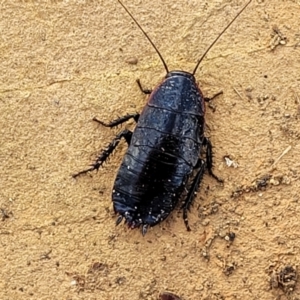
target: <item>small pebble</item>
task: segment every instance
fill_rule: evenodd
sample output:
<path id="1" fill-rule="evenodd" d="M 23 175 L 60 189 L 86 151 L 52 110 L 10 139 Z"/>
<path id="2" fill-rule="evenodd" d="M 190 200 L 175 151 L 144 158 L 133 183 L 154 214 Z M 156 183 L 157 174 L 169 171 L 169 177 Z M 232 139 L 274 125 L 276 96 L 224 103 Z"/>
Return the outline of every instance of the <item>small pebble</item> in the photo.
<path id="1" fill-rule="evenodd" d="M 280 184 L 279 181 L 273 178 L 270 179 L 270 184 L 274 185 L 275 186 L 276 186 Z"/>
<path id="2" fill-rule="evenodd" d="M 282 183 L 288 185 L 292 182 L 291 181 L 289 177 L 285 176 L 283 176 Z"/>
<path id="3" fill-rule="evenodd" d="M 207 226 L 209 224 L 210 220 L 210 219 L 207 218 L 203 220 L 201 224 L 203 225 L 201 226 Z"/>
<path id="4" fill-rule="evenodd" d="M 126 61 L 126 63 L 133 65 L 136 65 L 138 63 L 138 59 L 135 57 L 130 57 L 132 58 L 128 58 Z"/>

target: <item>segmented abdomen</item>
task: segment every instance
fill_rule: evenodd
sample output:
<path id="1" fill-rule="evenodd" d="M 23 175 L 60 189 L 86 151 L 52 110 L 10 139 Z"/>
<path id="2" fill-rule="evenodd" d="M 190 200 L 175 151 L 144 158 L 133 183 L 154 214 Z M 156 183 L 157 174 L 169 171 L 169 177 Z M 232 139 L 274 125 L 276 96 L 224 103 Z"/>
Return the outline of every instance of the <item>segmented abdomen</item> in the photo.
<path id="1" fill-rule="evenodd" d="M 146 106 L 135 130 L 132 137 L 131 143 L 120 167 L 118 174 L 116 178 L 112 196 L 114 204 L 115 211 L 125 216 L 128 223 L 133 227 L 139 226 L 141 224 L 148 224 L 152 226 L 165 219 L 174 208 L 178 202 L 189 178 L 198 160 L 201 144 L 199 130 L 203 130 L 199 126 L 199 120 L 196 116 L 174 112 L 161 108 Z"/>

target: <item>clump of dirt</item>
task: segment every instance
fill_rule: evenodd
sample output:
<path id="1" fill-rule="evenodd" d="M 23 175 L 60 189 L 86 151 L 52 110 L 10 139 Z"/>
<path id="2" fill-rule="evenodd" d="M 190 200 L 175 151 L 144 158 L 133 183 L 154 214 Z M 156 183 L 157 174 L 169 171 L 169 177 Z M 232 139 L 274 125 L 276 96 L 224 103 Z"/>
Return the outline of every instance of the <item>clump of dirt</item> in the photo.
<path id="1" fill-rule="evenodd" d="M 286 266 L 282 268 L 277 270 L 273 270 L 270 281 L 271 288 L 278 288 L 282 289 L 285 293 L 290 293 L 294 291 L 297 281 L 297 271 L 294 267 L 290 266 Z"/>

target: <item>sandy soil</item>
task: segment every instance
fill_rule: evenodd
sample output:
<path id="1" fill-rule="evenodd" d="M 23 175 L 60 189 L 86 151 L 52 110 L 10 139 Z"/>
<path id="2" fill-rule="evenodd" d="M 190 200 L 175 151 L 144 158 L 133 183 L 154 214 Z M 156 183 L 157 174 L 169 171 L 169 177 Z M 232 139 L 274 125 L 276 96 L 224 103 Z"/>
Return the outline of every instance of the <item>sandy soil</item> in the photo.
<path id="1" fill-rule="evenodd" d="M 95 116 L 106 122 L 122 114 L 140 111 L 146 100 L 134 82 L 139 77 L 146 87 L 153 88 L 164 75 L 164 70 L 155 52 L 116 1 L 2 1 L 0 5 L 0 78 L 0 128 L 1 132 L 0 227 L 0 299 L 157 299 L 160 293 L 169 290 L 184 300 L 208 299 L 300 299 L 300 283 L 296 281 L 300 260 L 300 223 L 299 190 L 300 144 L 300 31 L 299 26 L 300 4 L 298 0 L 255 0 L 208 54 L 197 73 L 202 91 L 208 97 L 223 89 L 224 94 L 213 101 L 206 113 L 207 133 L 214 146 L 215 172 L 225 180 L 224 187 L 206 175 L 189 216 L 192 232 L 186 231 L 180 212 L 174 211 L 166 221 L 151 229 L 144 238 L 138 230 L 130 230 L 122 225 L 116 228 L 110 195 L 115 176 L 126 147 L 125 142 L 100 172 L 74 179 L 70 175 L 87 167 L 118 131 L 101 127 L 90 120 Z M 197 60 L 212 41 L 246 2 L 238 0 L 184 1 L 124 0 L 161 51 L 171 69 L 193 70 Z M 227 166 L 225 156 L 234 161 L 238 167 Z M 134 59 L 139 60 L 136 65 L 129 64 Z M 133 129 L 133 121 L 125 125 Z"/>

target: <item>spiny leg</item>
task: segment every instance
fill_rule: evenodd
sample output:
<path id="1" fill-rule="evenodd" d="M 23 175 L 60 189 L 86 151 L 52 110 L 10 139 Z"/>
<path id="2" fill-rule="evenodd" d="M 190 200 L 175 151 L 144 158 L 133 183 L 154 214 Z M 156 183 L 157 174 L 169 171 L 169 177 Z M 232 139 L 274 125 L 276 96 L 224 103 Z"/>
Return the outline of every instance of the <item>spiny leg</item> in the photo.
<path id="1" fill-rule="evenodd" d="M 122 137 L 123 138 L 125 139 L 128 145 L 130 145 L 131 138 L 132 136 L 132 132 L 126 129 L 125 129 L 116 136 L 108 146 L 105 150 L 102 151 L 102 152 L 97 159 L 95 163 L 91 165 L 91 167 L 85 170 L 79 172 L 71 176 L 75 178 L 80 175 L 94 170 L 98 170 L 101 165 L 105 162 L 112 153 L 114 150 L 118 145 Z"/>
<path id="2" fill-rule="evenodd" d="M 185 225 L 188 231 L 190 231 L 191 230 L 189 226 L 188 221 L 187 214 L 190 207 L 195 197 L 195 194 L 199 186 L 201 180 L 204 174 L 206 166 L 206 165 L 204 161 L 205 160 L 199 159 L 195 168 L 199 168 L 199 169 L 196 175 L 188 192 L 188 194 L 182 207 L 183 211 L 183 217 Z"/>
<path id="3" fill-rule="evenodd" d="M 203 145 L 206 146 L 206 166 L 210 175 L 218 181 L 218 182 L 223 183 L 223 179 L 220 178 L 214 174 L 212 170 L 213 164 L 213 160 L 212 145 L 209 139 L 205 137 L 203 141 Z"/>
<path id="4" fill-rule="evenodd" d="M 134 122 L 138 122 L 138 121 L 140 114 L 136 113 L 134 114 L 129 114 L 122 117 L 120 117 L 114 120 L 109 123 L 105 123 L 101 121 L 94 117 L 93 120 L 94 121 L 106 127 L 110 127 L 111 128 L 119 125 L 127 121 L 132 118 L 136 121 Z"/>
<path id="5" fill-rule="evenodd" d="M 206 166 L 210 175 L 217 180 L 217 181 L 222 183 L 224 181 L 218 177 L 214 174 L 212 170 L 213 162 L 213 158 L 212 147 L 211 143 L 209 139 L 205 137 L 203 143 L 204 146 L 206 146 Z M 212 100 L 223 93 L 223 91 L 221 91 L 210 97 L 211 98 L 206 97 L 203 99 L 207 102 L 211 101 Z"/>
<path id="6" fill-rule="evenodd" d="M 136 81 L 141 91 L 145 94 L 151 94 L 152 92 L 152 90 L 150 89 L 145 89 L 143 88 L 139 79 L 136 80 Z"/>

